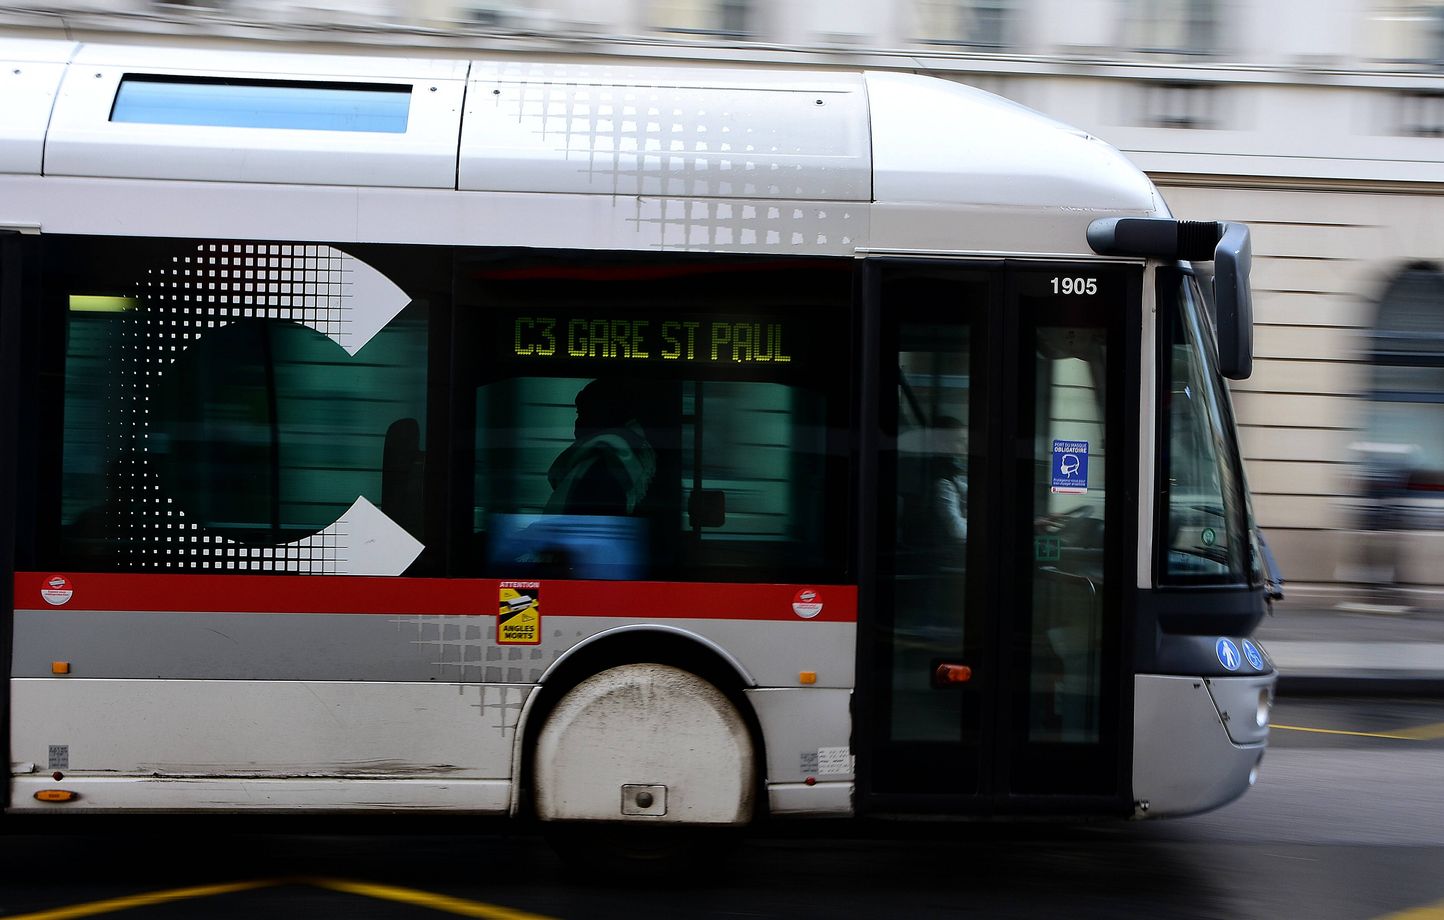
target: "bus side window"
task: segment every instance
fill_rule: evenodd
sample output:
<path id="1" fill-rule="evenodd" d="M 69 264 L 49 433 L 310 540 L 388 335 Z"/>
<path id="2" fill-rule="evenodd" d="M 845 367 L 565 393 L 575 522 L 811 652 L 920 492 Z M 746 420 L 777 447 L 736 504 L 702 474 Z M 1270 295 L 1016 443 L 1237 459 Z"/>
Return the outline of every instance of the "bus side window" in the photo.
<path id="1" fill-rule="evenodd" d="M 821 540 L 825 447 L 821 397 L 796 387 L 764 382 L 690 381 L 683 384 L 682 486 L 691 507 L 697 494 L 723 493 L 725 513 L 709 521 L 693 518 L 687 544 L 696 565 L 708 568 L 767 567 L 778 552 L 799 563 Z"/>
<path id="2" fill-rule="evenodd" d="M 370 545 L 387 549 L 365 563 L 393 574 L 411 567 L 423 532 L 423 481 L 430 307 L 421 299 L 407 303 L 366 343 L 364 359 L 348 354 L 338 340 L 291 306 L 256 307 L 245 297 L 243 277 L 265 259 L 282 265 L 288 277 L 317 259 L 315 247 L 106 241 L 104 263 L 91 254 L 89 241 L 65 241 L 61 262 L 87 274 L 57 280 L 55 293 L 92 289 L 123 290 L 146 278 L 142 296 L 70 297 L 64 316 L 66 338 L 57 557 L 87 569 L 341 574 L 350 560 L 338 542 L 342 517 L 366 503 L 383 508 L 389 522 L 368 516 L 369 525 L 389 536 Z M 204 259 L 211 276 L 227 279 L 202 290 L 189 271 L 171 267 Z"/>
<path id="3" fill-rule="evenodd" d="M 657 380 L 638 382 L 601 378 L 507 378 L 483 384 L 477 391 L 474 531 L 477 535 L 476 553 L 488 575 L 589 578 L 753 578 L 758 571 L 827 566 L 826 492 L 832 482 L 827 461 L 826 407 L 823 395 L 776 383 L 747 381 Z M 578 412 L 578 399 L 625 383 L 632 392 L 628 417 L 604 418 L 598 430 Z"/>
<path id="4" fill-rule="evenodd" d="M 668 549 L 675 546 L 681 513 L 677 482 L 675 385 L 655 381 L 645 384 L 623 377 L 547 378 L 507 378 L 483 384 L 477 391 L 474 531 L 478 534 L 477 549 L 487 571 L 539 577 L 634 579 L 667 563 Z"/>
<path id="5" fill-rule="evenodd" d="M 852 267 L 833 261 L 557 252 L 524 256 L 479 253 L 460 269 L 476 371 L 471 564 L 488 577 L 550 577 L 724 581 L 839 581 L 845 577 L 848 542 L 848 398 Z M 591 426 L 593 396 L 627 411 Z M 577 426 L 597 429 L 583 437 Z"/>

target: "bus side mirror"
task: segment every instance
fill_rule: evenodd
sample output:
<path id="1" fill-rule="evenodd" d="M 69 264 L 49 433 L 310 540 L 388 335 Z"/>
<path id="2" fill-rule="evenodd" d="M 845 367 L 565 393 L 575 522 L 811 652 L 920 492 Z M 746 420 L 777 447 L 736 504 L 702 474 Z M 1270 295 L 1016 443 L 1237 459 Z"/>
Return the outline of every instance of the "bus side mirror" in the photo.
<path id="1" fill-rule="evenodd" d="M 1246 379 L 1251 375 L 1253 359 L 1253 319 L 1250 287 L 1251 249 L 1249 231 L 1245 225 L 1237 223 L 1221 223 L 1222 233 L 1214 252 L 1214 287 L 1220 371 L 1225 377 L 1236 380 Z"/>
<path id="2" fill-rule="evenodd" d="M 1220 372 L 1229 379 L 1246 379 L 1251 375 L 1253 356 L 1252 304 L 1250 291 L 1251 247 L 1247 225 L 1231 222 L 1176 221 L 1170 218 L 1101 218 L 1090 222 L 1086 238 L 1093 251 L 1101 255 L 1128 255 L 1201 262 L 1214 261 L 1214 288 Z"/>

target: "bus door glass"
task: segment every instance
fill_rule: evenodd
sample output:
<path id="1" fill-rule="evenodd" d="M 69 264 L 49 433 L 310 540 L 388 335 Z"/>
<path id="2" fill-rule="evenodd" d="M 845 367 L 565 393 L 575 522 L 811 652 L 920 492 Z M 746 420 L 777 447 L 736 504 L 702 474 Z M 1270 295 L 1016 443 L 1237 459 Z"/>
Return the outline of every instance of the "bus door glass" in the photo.
<path id="1" fill-rule="evenodd" d="M 990 527 L 977 483 L 987 480 L 989 407 L 987 352 L 989 303 L 998 280 L 987 272 L 946 270 L 923 266 L 898 266 L 884 275 L 880 410 L 884 440 L 880 460 L 877 605 L 878 628 L 885 641 L 875 646 L 876 685 L 868 692 L 883 741 L 875 767 L 875 786 L 932 793 L 979 792 L 981 752 L 985 739 L 985 699 L 994 685 L 982 663 L 990 640 L 983 587 L 987 570 L 978 563 Z"/>
<path id="2" fill-rule="evenodd" d="M 1018 268 L 1010 272 L 1006 325 L 1015 330 L 1015 367 L 1003 369 L 1018 398 L 1007 418 L 1017 427 L 1004 433 L 1005 442 L 1017 445 L 999 493 L 1012 497 L 1002 513 L 1015 530 L 997 567 L 1007 581 L 996 588 L 1009 620 L 999 628 L 1009 652 L 1001 663 L 1011 702 L 997 723 L 1008 754 L 997 767 L 999 787 L 1014 795 L 1074 795 L 1107 797 L 1122 793 L 1120 764 L 1121 694 L 1126 680 L 1121 643 L 1121 599 L 1131 528 L 1123 484 L 1136 482 L 1134 443 L 1126 406 L 1134 405 L 1122 340 L 1126 306 L 1141 299 L 1136 274 L 1077 265 L 1052 268 Z"/>
<path id="3" fill-rule="evenodd" d="M 881 332 L 877 574 L 874 597 L 879 650 L 863 655 L 873 693 L 865 781 L 878 801 L 912 795 L 963 797 L 971 801 L 1058 794 L 1108 798 L 1119 793 L 1119 732 L 1122 661 L 1119 599 L 1127 514 L 1118 508 L 1137 453 L 1126 445 L 1123 333 L 1124 305 L 1137 297 L 1137 278 L 1116 270 L 913 263 L 882 266 L 879 305 Z"/>

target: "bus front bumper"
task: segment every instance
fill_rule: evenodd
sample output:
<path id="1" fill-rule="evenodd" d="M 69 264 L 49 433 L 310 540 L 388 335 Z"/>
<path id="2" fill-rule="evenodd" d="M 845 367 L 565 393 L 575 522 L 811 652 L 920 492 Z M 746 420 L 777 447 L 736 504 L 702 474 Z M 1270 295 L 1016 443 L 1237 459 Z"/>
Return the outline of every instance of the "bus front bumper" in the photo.
<path id="1" fill-rule="evenodd" d="M 1214 809 L 1234 800 L 1256 782 L 1265 751 L 1276 673 L 1234 677 L 1198 677 L 1143 674 L 1135 676 L 1134 700 L 1133 793 L 1135 816 L 1148 818 L 1186 815 Z"/>

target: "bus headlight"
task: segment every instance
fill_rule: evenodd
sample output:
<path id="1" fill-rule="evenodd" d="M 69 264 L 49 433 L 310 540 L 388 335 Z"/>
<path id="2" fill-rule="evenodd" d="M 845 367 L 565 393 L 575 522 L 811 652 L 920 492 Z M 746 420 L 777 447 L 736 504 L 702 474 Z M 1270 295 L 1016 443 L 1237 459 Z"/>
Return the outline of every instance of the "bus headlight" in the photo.
<path id="1" fill-rule="evenodd" d="M 1261 728 L 1267 727 L 1269 723 L 1270 713 L 1272 702 L 1272 688 L 1266 687 L 1259 690 L 1257 713 L 1256 715 L 1257 725 Z"/>

